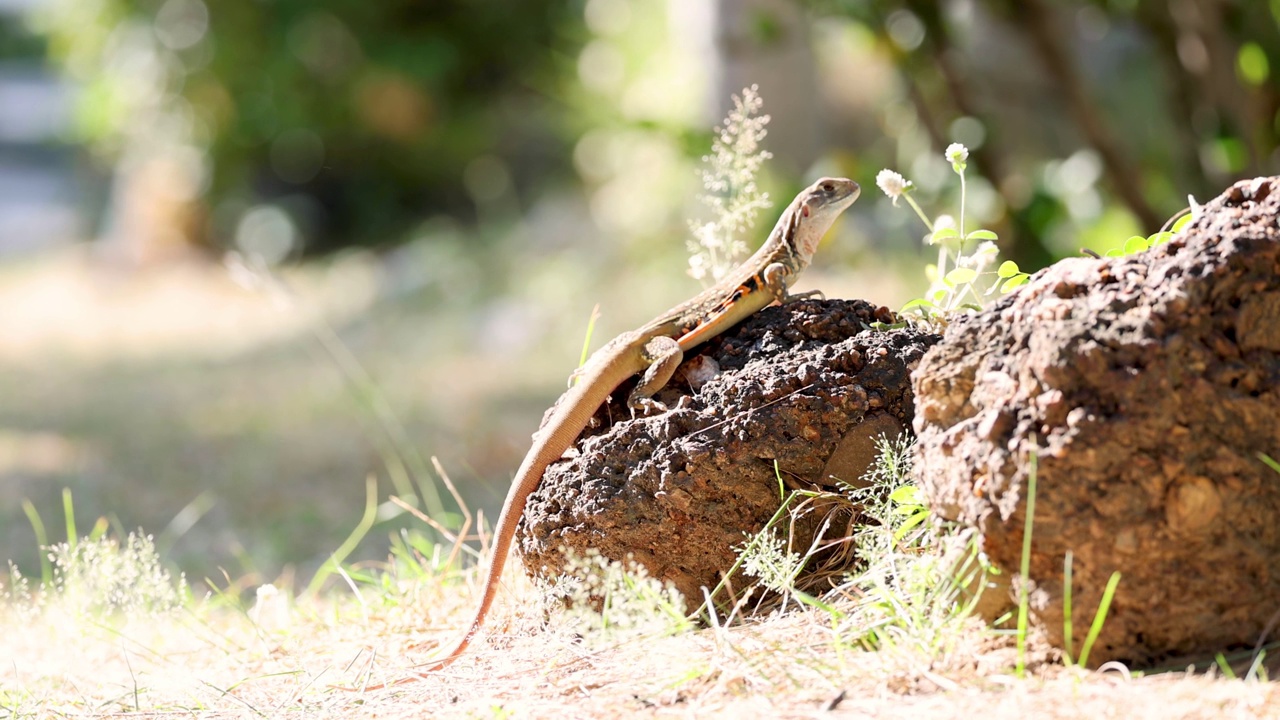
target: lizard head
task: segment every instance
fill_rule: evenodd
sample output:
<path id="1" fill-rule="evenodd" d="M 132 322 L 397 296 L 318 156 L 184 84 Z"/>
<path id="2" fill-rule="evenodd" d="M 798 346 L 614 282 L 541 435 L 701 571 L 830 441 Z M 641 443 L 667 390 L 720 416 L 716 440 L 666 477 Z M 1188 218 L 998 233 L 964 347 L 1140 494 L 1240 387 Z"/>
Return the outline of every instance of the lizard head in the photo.
<path id="1" fill-rule="evenodd" d="M 860 186 L 850 179 L 826 177 L 818 180 L 801 193 L 798 198 L 798 244 L 797 249 L 806 261 L 814 254 L 820 241 L 837 217 L 857 199 L 860 193 Z"/>
<path id="2" fill-rule="evenodd" d="M 833 220 L 856 200 L 860 193 L 860 186 L 850 179 L 826 177 L 816 181 L 801 194 L 802 211 L 807 218 L 816 215 L 829 215 L 829 222 Z"/>

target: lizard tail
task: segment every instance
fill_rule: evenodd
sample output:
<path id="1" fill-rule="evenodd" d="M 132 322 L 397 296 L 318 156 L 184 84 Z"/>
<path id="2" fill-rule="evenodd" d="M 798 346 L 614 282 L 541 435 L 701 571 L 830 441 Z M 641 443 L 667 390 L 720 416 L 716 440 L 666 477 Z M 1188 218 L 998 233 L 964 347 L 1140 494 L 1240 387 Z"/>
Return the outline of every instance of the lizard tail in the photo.
<path id="1" fill-rule="evenodd" d="M 590 370 L 562 397 L 557 409 L 541 430 L 531 449 L 519 468 L 494 528 L 490 563 L 485 577 L 482 595 L 471 620 L 462 636 L 443 657 L 422 668 L 423 673 L 435 672 L 448 666 L 464 653 L 483 625 L 497 594 L 501 577 L 514 541 L 515 529 L 525 509 L 529 497 L 539 485 L 546 468 L 561 457 L 577 438 L 595 412 L 621 382 L 640 370 L 638 349 L 628 355 L 637 358 L 633 363 L 619 360 Z"/>

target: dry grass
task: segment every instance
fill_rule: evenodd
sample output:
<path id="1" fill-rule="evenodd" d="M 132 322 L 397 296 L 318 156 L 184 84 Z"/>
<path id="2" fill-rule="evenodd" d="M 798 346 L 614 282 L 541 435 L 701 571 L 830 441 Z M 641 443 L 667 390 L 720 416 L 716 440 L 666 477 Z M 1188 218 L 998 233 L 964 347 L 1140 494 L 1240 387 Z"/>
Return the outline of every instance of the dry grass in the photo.
<path id="1" fill-rule="evenodd" d="M 268 589 L 245 609 L 225 595 L 190 600 L 171 610 L 138 601 L 116 604 L 133 610 L 113 613 L 78 602 L 67 588 L 24 596 L 19 586 L 0 609 L 0 717 L 212 718 L 217 717 L 584 717 L 858 717 L 1021 718 L 1025 717 L 1244 718 L 1280 716 L 1280 694 L 1273 684 L 1184 673 L 1144 677 L 1070 670 L 1053 661 L 1051 652 L 1033 642 L 1031 671 L 1026 679 L 1013 678 L 1014 646 L 973 619 L 948 625 L 946 641 L 927 652 L 909 637 L 871 652 L 850 641 L 859 631 L 818 610 L 794 610 L 727 628 L 715 627 L 672 635 L 660 632 L 603 642 L 569 613 L 550 609 L 544 591 L 512 575 L 488 632 L 468 657 L 430 678 L 387 689 L 363 690 L 367 686 L 406 677 L 452 637 L 467 614 L 477 579 L 471 573 L 463 584 L 434 573 L 409 580 L 374 574 L 375 583 L 355 583 L 324 598 L 298 601 Z M 858 597 L 835 603 L 855 618 Z"/>

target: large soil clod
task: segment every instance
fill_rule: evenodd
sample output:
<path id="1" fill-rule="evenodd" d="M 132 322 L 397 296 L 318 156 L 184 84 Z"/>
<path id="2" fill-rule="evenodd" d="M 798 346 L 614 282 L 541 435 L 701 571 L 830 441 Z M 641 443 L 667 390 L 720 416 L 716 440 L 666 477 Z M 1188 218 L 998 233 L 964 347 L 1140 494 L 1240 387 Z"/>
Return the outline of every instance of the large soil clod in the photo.
<path id="1" fill-rule="evenodd" d="M 1234 649 L 1250 649 L 1273 633 L 1280 604 L 1280 477 L 1258 454 L 1280 454 L 1280 177 L 1238 183 L 1202 209 L 1200 216 L 1169 243 L 1127 258 L 1069 259 L 1039 273 L 1025 286 L 986 311 L 956 320 L 916 372 L 917 478 L 942 513 L 978 528 L 990 559 L 1010 571 L 1019 567 L 1029 473 L 1034 456 L 1038 466 L 1030 572 L 1033 610 L 1052 641 L 1063 644 L 1064 559 L 1073 554 L 1074 648 L 1078 651 L 1111 574 L 1121 572 L 1118 590 L 1089 664 L 1115 659 L 1148 666 Z"/>
<path id="2" fill-rule="evenodd" d="M 656 397 L 671 410 L 659 415 L 631 420 L 622 402 L 630 388 L 623 386 L 597 415 L 599 426 L 582 433 L 574 455 L 551 466 L 530 501 L 517 532 L 524 563 L 529 573 L 549 579 L 565 571 L 564 547 L 581 557 L 591 549 L 612 560 L 634 559 L 657 579 L 671 582 L 693 605 L 703 600 L 703 588 L 714 588 L 735 562 L 735 549 L 767 523 L 781 505 L 779 476 L 788 488 L 835 489 L 839 480 L 856 484 L 874 457 L 874 435 L 895 435 L 911 425 L 910 369 L 938 337 L 909 330 L 879 331 L 867 327 L 872 321 L 893 321 L 889 311 L 858 301 L 800 301 L 760 312 L 685 361 L 672 384 Z M 843 537 L 857 510 L 835 501 L 794 524 L 793 549 L 803 554 L 817 533 L 833 541 Z"/>

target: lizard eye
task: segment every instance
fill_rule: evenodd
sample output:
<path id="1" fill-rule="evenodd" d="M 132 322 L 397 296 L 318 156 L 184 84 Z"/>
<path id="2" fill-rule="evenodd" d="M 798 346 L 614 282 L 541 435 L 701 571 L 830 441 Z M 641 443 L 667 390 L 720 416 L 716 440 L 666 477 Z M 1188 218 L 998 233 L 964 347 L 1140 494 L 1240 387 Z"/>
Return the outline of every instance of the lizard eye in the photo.
<path id="1" fill-rule="evenodd" d="M 827 182 L 821 185 L 821 189 L 825 192 L 830 193 L 834 192 L 835 188 L 833 183 Z"/>

